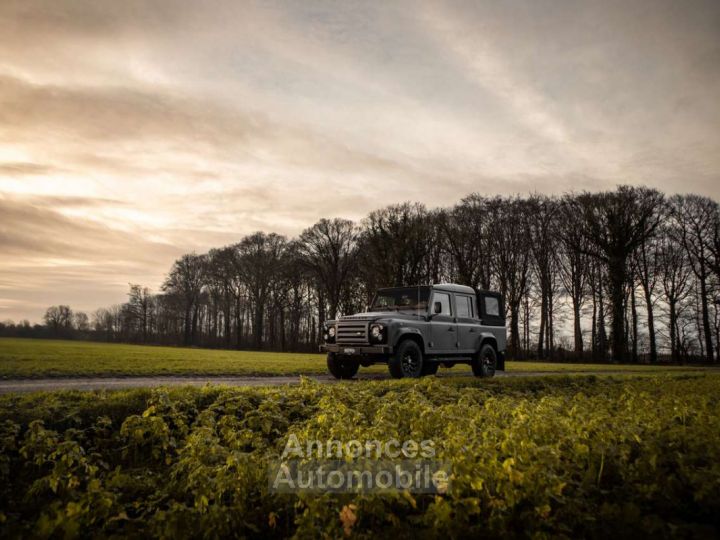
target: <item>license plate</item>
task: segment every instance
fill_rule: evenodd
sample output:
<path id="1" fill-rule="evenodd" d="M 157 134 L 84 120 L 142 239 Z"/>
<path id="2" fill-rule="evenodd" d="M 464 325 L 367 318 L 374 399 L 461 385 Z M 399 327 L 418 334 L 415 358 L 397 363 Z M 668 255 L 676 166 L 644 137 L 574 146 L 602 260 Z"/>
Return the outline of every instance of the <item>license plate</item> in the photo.
<path id="1" fill-rule="evenodd" d="M 353 348 L 345 348 L 344 351 L 345 354 L 353 354 L 357 351 Z"/>

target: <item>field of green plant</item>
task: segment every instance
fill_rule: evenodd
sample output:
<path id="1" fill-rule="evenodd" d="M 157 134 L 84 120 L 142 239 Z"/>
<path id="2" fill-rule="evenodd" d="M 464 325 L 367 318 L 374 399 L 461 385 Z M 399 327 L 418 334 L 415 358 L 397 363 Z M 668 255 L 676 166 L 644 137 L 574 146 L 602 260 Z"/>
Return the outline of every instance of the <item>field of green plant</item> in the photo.
<path id="1" fill-rule="evenodd" d="M 99 343 L 75 341 L 0 338 L 0 377 L 113 376 L 182 375 L 271 375 L 326 374 L 327 370 L 324 355 L 316 354 L 215 350 Z M 649 372 L 657 371 L 688 370 L 682 367 L 664 367 L 579 364 L 558 364 L 534 362 L 507 362 L 507 371 L 608 371 L 627 370 Z M 361 373 L 369 371 L 387 372 L 385 366 L 374 366 L 370 368 L 361 368 Z M 470 372 L 469 367 L 457 366 L 452 372 Z"/>
<path id="2" fill-rule="evenodd" d="M 430 379 L 322 385 L 305 379 L 297 388 L 197 388 L 9 395 L 0 397 L 0 519 L 2 535 L 44 537 L 80 536 L 253 537 L 382 537 L 386 536 L 575 537 L 717 537 L 720 533 L 720 375 L 522 378 L 494 380 Z M 301 440 L 434 440 L 438 458 L 452 463 L 451 489 L 443 495 L 391 494 L 300 495 L 274 494 L 268 490 L 267 467 L 278 458 L 291 433 Z"/>

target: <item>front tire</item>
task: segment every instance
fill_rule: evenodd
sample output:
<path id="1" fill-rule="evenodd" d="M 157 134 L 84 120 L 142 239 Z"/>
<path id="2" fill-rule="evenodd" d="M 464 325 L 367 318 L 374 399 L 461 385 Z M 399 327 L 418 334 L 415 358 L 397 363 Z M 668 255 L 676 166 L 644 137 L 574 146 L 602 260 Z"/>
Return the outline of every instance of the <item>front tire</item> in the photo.
<path id="1" fill-rule="evenodd" d="M 391 376 L 395 378 L 404 378 L 402 377 L 417 378 L 423 374 L 423 354 L 419 345 L 414 341 L 409 339 L 400 343 L 394 355 L 389 358 L 388 365 Z"/>
<path id="2" fill-rule="evenodd" d="M 327 366 L 330 373 L 337 379 L 352 379 L 357 373 L 360 366 L 357 360 L 350 358 L 341 356 L 331 352 L 327 356 Z"/>
<path id="3" fill-rule="evenodd" d="M 475 355 L 471 363 L 473 374 L 478 377 L 493 377 L 497 368 L 497 353 L 494 347 L 490 344 L 486 344 L 481 347 L 479 352 Z"/>

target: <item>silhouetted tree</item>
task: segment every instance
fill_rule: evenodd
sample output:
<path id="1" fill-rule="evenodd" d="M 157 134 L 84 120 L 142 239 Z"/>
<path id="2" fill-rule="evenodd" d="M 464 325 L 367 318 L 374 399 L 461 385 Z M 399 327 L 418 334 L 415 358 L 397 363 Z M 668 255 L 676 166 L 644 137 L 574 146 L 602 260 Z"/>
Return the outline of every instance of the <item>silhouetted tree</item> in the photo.
<path id="1" fill-rule="evenodd" d="M 328 304 L 327 315 L 329 319 L 335 319 L 338 313 L 338 308 L 343 295 L 344 289 L 351 285 L 350 274 L 356 269 L 357 249 L 357 238 L 358 232 L 354 224 L 350 220 L 336 219 L 331 220 L 321 219 L 318 223 L 303 231 L 298 240 L 296 247 L 298 257 L 297 262 L 304 266 L 314 279 L 315 284 Z"/>
<path id="2" fill-rule="evenodd" d="M 165 282 L 162 287 L 164 291 L 179 298 L 183 307 L 183 341 L 185 345 L 194 345 L 197 320 L 197 310 L 206 272 L 207 255 L 187 254 L 175 262 Z"/>
<path id="3" fill-rule="evenodd" d="M 557 252 L 557 258 L 559 274 L 565 290 L 571 301 L 573 316 L 574 351 L 578 359 L 582 355 L 584 348 L 581 322 L 583 305 L 591 284 L 592 267 L 588 254 L 588 240 L 583 233 L 580 221 L 583 217 L 575 212 L 572 202 L 572 196 L 565 196 L 560 204 L 558 218 L 555 223 L 555 229 L 559 242 L 559 248 Z M 593 336 L 596 331 L 593 327 Z"/>
<path id="4" fill-rule="evenodd" d="M 505 298 L 506 309 L 509 313 L 510 324 L 509 351 L 514 356 L 521 355 L 519 325 L 520 309 L 528 288 L 529 271 L 531 254 L 528 223 L 525 218 L 528 207 L 526 201 L 519 198 L 508 199 L 497 197 L 486 202 L 486 214 L 492 234 L 490 235 L 489 250 L 492 255 L 491 262 L 497 286 Z"/>
<path id="5" fill-rule="evenodd" d="M 438 223 L 442 233 L 440 241 L 452 262 L 452 280 L 476 288 L 489 289 L 491 276 L 491 254 L 489 248 L 490 239 L 489 220 L 487 214 L 486 199 L 478 194 L 472 194 L 450 209 L 440 213 L 438 217 Z"/>
<path id="6" fill-rule="evenodd" d="M 73 313 L 69 306 L 65 305 L 61 305 L 57 306 L 52 306 L 47 309 L 44 318 L 44 323 L 48 326 L 55 337 L 67 336 L 73 325 Z"/>
<path id="7" fill-rule="evenodd" d="M 652 238 L 648 238 L 642 241 L 634 253 L 632 263 L 634 273 L 642 289 L 647 318 L 648 334 L 650 350 L 650 363 L 656 363 L 658 358 L 657 351 L 657 344 L 655 328 L 655 292 L 660 273 L 660 245 L 661 239 L 657 236 Z"/>
<path id="8" fill-rule="evenodd" d="M 627 349 L 626 333 L 624 328 L 625 312 L 625 290 L 629 276 L 629 259 L 637 247 L 652 236 L 660 223 L 663 195 L 656 190 L 642 187 L 620 186 L 616 191 L 597 193 L 584 193 L 574 198 L 571 203 L 575 211 L 584 217 L 580 224 L 584 235 L 588 240 L 587 252 L 606 264 L 612 315 L 612 330 L 611 335 L 613 360 L 621 362 Z"/>
<path id="9" fill-rule="evenodd" d="M 559 206 L 556 200 L 544 196 L 534 195 L 529 198 L 525 206 L 525 218 L 529 235 L 529 245 L 532 256 L 532 264 L 540 296 L 540 318 L 537 347 L 538 358 L 543 358 L 553 350 L 553 317 L 554 295 L 556 288 L 556 279 L 558 267 L 558 236 L 556 228 Z"/>
<path id="10" fill-rule="evenodd" d="M 427 255 L 429 251 L 429 215 L 424 205 L 405 203 L 388 207 L 370 213 L 363 223 L 363 231 L 359 239 L 360 267 L 368 287 L 368 292 L 372 293 L 378 286 L 392 286 L 415 285 L 428 280 Z"/>
<path id="11" fill-rule="evenodd" d="M 265 313 L 269 296 L 274 278 L 280 273 L 280 264 L 287 241 L 283 236 L 258 232 L 242 240 L 238 245 L 240 275 L 247 288 L 253 316 L 253 329 L 256 349 L 262 348 Z"/>
<path id="12" fill-rule="evenodd" d="M 671 199 L 671 214 L 679 228 L 681 242 L 688 255 L 691 268 L 698 282 L 698 288 L 701 322 L 700 329 L 704 338 L 705 355 L 708 361 L 712 362 L 714 358 L 713 334 L 710 321 L 709 307 L 710 293 L 709 281 L 713 263 L 712 253 L 714 236 L 717 225 L 718 207 L 717 203 L 707 198 L 696 195 L 676 196 Z"/>

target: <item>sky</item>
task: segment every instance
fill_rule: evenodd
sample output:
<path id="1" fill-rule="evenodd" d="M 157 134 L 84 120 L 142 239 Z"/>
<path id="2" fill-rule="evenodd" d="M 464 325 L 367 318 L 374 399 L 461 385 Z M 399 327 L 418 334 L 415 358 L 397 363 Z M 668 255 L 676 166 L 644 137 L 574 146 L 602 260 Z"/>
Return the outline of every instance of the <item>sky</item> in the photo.
<path id="1" fill-rule="evenodd" d="M 504 194 L 612 189 L 618 184 L 649 185 L 669 193 L 692 192 L 720 199 L 720 1 L 564 1 L 554 0 L 443 2 L 230 1 L 1 0 L 0 5 L 0 319 L 40 321 L 47 306 L 62 303 L 86 311 L 125 301 L 129 283 L 140 283 L 158 290 L 175 257 L 229 244 L 257 230 L 294 236 L 324 216 L 359 220 L 373 209 L 405 201 L 419 201 L 431 207 L 451 205 L 469 193 Z"/>

